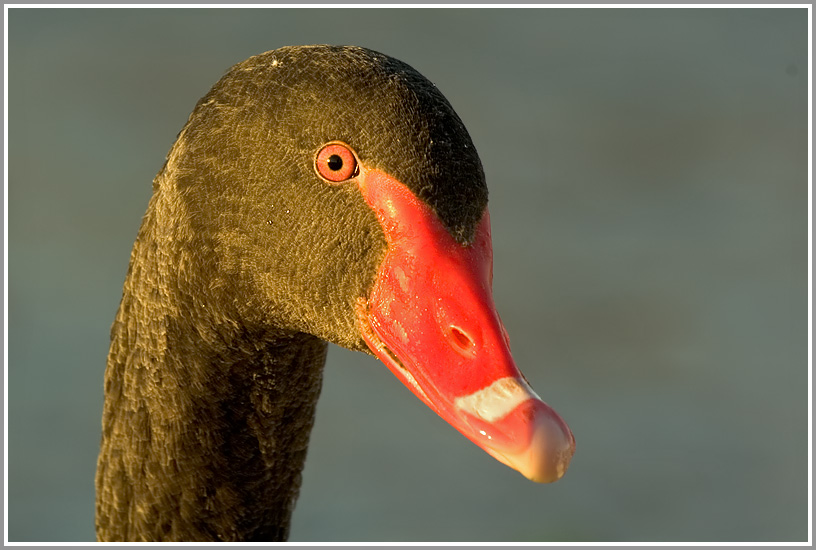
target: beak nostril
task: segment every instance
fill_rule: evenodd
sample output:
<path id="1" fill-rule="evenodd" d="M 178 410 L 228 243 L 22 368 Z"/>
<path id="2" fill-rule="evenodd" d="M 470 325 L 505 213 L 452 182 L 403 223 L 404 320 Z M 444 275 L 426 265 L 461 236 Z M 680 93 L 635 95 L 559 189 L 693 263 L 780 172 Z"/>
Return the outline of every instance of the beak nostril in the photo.
<path id="1" fill-rule="evenodd" d="M 458 348 L 464 351 L 470 351 L 475 345 L 473 341 L 464 331 L 459 328 L 455 326 L 451 326 L 450 329 L 452 336 L 453 341 Z"/>

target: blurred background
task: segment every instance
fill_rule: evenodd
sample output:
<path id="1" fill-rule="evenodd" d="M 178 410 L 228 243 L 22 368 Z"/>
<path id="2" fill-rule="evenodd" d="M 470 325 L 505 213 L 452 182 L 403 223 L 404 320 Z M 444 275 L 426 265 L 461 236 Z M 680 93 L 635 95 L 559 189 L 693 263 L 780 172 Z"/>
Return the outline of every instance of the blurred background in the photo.
<path id="1" fill-rule="evenodd" d="M 8 536 L 10 541 L 85 541 L 94 539 L 94 473 L 100 435 L 103 375 L 112 321 L 120 299 L 131 247 L 151 192 L 151 182 L 194 104 L 231 65 L 257 53 L 295 43 L 361 44 L 411 64 L 438 86 L 464 120 L 481 155 L 488 180 L 494 241 L 496 302 L 511 337 L 515 359 L 539 394 L 567 419 L 577 438 L 577 452 L 566 478 L 553 485 L 536 485 L 491 458 L 444 423 L 373 358 L 332 346 L 291 537 L 293 541 L 799 541 L 808 540 L 807 179 L 808 15 L 806 9 L 363 9 L 14 9 L 8 10 L 9 262 L 8 336 Z"/>

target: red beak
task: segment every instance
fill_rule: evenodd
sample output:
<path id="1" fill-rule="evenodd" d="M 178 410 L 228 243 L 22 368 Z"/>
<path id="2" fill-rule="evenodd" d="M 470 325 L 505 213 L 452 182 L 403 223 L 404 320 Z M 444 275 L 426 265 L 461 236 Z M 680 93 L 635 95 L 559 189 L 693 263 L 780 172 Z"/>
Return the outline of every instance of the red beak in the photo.
<path id="1" fill-rule="evenodd" d="M 358 181 L 365 200 L 376 213 L 384 231 L 388 246 L 369 299 L 362 303 L 358 313 L 363 337 L 370 349 L 423 401 L 460 432 L 497 459 L 537 482 L 556 482 L 565 472 L 576 447 L 573 436 L 565 421 L 534 393 L 512 359 L 506 332 L 495 309 L 492 296 L 492 249 L 488 211 L 480 221 L 473 243 L 465 247 L 455 241 L 432 210 L 395 179 L 379 170 L 363 169 Z"/>

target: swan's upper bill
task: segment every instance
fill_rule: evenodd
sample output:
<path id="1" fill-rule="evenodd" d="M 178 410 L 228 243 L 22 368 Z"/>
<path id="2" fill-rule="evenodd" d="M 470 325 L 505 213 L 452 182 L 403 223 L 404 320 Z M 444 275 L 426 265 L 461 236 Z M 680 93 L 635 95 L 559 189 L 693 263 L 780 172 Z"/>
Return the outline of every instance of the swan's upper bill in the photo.
<path id="1" fill-rule="evenodd" d="M 471 243 L 464 246 L 453 239 L 430 208 L 417 198 L 400 182 L 384 172 L 363 166 L 357 183 L 367 202 L 376 212 L 386 237 L 388 251 L 379 268 L 371 295 L 360 310 L 361 331 L 372 351 L 423 401 L 460 432 L 499 460 L 536 482 L 551 482 L 563 477 L 574 451 L 575 441 L 566 423 L 532 391 L 511 357 L 507 334 L 495 308 L 492 296 L 492 250 L 489 215 L 486 208 Z"/>

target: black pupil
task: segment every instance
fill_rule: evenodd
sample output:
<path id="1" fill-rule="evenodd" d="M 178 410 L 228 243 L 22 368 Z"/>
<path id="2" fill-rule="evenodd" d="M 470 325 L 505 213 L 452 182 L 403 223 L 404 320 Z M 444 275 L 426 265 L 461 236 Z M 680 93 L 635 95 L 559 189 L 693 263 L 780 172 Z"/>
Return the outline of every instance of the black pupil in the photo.
<path id="1" fill-rule="evenodd" d="M 329 168 L 333 171 L 340 170 L 343 166 L 343 161 L 340 156 L 335 154 L 330 156 L 327 163 Z"/>

